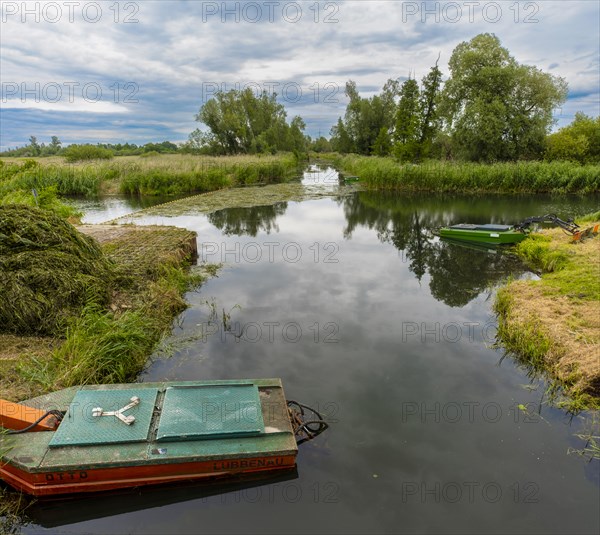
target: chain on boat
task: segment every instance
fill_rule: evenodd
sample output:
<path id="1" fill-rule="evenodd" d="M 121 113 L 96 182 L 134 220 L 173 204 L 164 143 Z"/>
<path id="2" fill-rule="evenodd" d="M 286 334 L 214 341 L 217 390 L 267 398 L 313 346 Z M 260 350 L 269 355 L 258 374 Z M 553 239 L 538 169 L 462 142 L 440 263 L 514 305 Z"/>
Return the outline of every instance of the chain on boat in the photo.
<path id="1" fill-rule="evenodd" d="M 289 416 L 297 443 L 299 445 L 315 438 L 326 430 L 329 426 L 318 411 L 307 406 L 292 400 L 288 400 L 287 404 Z"/>

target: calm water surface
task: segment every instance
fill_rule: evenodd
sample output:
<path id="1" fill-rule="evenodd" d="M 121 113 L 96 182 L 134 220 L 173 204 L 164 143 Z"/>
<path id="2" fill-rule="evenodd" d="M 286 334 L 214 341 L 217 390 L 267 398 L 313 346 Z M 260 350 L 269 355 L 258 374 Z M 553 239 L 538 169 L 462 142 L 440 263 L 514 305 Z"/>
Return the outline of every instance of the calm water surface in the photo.
<path id="1" fill-rule="evenodd" d="M 464 222 L 514 223 L 528 216 L 554 212 L 566 217 L 598 209 L 598 198 L 408 196 L 361 192 L 348 197 L 221 211 L 210 215 L 141 219 L 138 223 L 179 225 L 197 232 L 202 261 L 225 263 L 218 276 L 187 296 L 190 306 L 174 324 L 173 334 L 141 377 L 141 381 L 281 377 L 288 397 L 320 408 L 331 422 L 331 429 L 300 449 L 297 472 L 288 480 L 231 488 L 158 490 L 44 508 L 25 532 L 59 531 L 63 533 L 326 533 L 599 533 L 599 464 L 566 452 L 584 445 L 575 435 L 589 430 L 589 417 L 571 417 L 545 403 L 543 382 L 492 347 L 497 323 L 491 309 L 495 288 L 508 276 L 531 276 L 520 262 L 509 255 L 443 244 L 431 232 L 442 224 Z M 312 169 L 303 180 L 328 182 L 333 171 Z"/>

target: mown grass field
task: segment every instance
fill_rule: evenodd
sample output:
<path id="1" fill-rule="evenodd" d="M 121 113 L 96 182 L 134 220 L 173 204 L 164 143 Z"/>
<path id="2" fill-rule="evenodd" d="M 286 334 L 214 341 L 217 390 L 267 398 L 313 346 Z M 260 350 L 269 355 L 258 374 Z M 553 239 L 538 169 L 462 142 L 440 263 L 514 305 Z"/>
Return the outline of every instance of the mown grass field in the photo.
<path id="1" fill-rule="evenodd" d="M 600 406 L 600 315 L 598 311 L 600 300 L 600 236 L 591 237 L 580 243 L 575 243 L 559 229 L 548 229 L 521 242 L 515 250 L 532 268 L 541 271 L 541 279 L 536 281 L 513 281 L 499 291 L 496 298 L 495 309 L 499 317 L 499 337 L 503 345 L 521 360 L 535 369 L 549 373 L 571 398 L 567 405 L 572 409 Z M 600 223 L 600 212 L 579 221 L 583 228 Z"/>

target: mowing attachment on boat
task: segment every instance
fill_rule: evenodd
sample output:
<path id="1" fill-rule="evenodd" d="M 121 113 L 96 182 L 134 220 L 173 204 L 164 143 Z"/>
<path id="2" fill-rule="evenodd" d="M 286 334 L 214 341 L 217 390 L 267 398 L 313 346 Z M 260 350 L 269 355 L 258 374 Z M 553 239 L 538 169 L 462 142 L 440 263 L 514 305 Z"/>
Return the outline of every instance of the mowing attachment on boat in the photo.
<path id="1" fill-rule="evenodd" d="M 543 216 L 532 216 L 515 225 L 514 228 L 523 232 L 529 231 L 530 227 L 533 223 L 539 223 L 554 224 L 562 228 L 567 234 L 574 235 L 579 229 L 579 225 L 575 224 L 572 218 L 565 221 L 561 219 L 555 214 L 547 214 Z"/>
<path id="2" fill-rule="evenodd" d="M 314 438 L 327 429 L 328 425 L 317 411 L 294 401 L 286 401 L 280 379 L 150 383 L 115 385 L 92 385 L 62 390 L 19 404 L 0 401 L 0 479 L 19 490 L 37 496 L 53 496 L 111 490 L 192 480 L 212 479 L 249 474 L 264 474 L 295 469 L 298 445 Z"/>
<path id="3" fill-rule="evenodd" d="M 598 233 L 598 225 L 584 231 L 571 219 L 563 220 L 554 214 L 545 214 L 547 215 L 529 217 L 514 225 L 476 224 L 460 224 L 440 228 L 438 232 L 440 237 L 452 240 L 488 245 L 507 245 L 519 243 L 531 232 L 531 224 L 538 223 L 555 224 L 568 234 L 573 236 L 573 241 L 578 241 L 585 236 Z"/>

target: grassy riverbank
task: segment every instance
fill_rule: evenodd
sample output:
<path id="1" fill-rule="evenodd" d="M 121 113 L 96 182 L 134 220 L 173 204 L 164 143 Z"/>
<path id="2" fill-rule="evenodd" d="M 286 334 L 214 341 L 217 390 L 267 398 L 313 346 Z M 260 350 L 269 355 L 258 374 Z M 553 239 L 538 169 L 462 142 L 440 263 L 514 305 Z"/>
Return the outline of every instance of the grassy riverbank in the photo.
<path id="1" fill-rule="evenodd" d="M 112 227 L 92 226 L 80 228 L 87 234 L 94 234 L 97 240 L 83 234 L 67 223 L 40 210 L 9 207 L 3 212 L 15 212 L 19 227 L 23 228 L 23 220 L 31 219 L 37 233 L 49 243 L 30 244 L 31 229 L 22 231 L 7 244 L 4 238 L 3 277 L 8 283 L 1 292 L 13 294 L 25 292 L 31 294 L 28 299 L 5 301 L 2 312 L 16 318 L 10 325 L 5 322 L 5 331 L 0 337 L 2 343 L 0 389 L 0 398 L 18 400 L 75 384 L 128 382 L 134 380 L 145 364 L 148 356 L 162 335 L 169 330 L 173 318 L 187 306 L 181 295 L 191 286 L 198 286 L 203 280 L 202 274 L 188 272 L 195 241 L 195 233 L 172 227 Z M 87 248 L 95 254 L 85 258 L 86 268 L 75 262 Z M 51 236 L 39 232 L 39 226 L 60 229 Z M 63 268 L 71 271 L 68 276 L 61 272 Z M 51 322 L 43 321 L 50 316 Z"/>
<path id="2" fill-rule="evenodd" d="M 326 154 L 321 157 L 330 161 L 344 173 L 358 176 L 365 187 L 370 189 L 391 190 L 477 193 L 574 193 L 586 194 L 600 191 L 600 165 L 581 165 L 570 162 L 543 162 L 531 161 L 489 164 L 429 162 L 418 164 L 402 164 L 389 157 L 369 157 L 354 155 L 345 156 L 330 154 Z"/>
<path id="3" fill-rule="evenodd" d="M 600 407 L 600 317 L 598 310 L 600 299 L 600 237 L 589 238 L 581 243 L 575 243 L 559 229 L 547 229 L 517 245 L 516 251 L 532 268 L 541 271 L 541 279 L 537 281 L 512 281 L 498 292 L 495 304 L 499 319 L 499 338 L 504 346 L 520 360 L 538 370 L 548 373 L 570 398 L 569 407 L 575 410 L 585 407 Z M 583 219 L 579 222 L 583 228 L 600 222 L 600 211 Z"/>
<path id="4" fill-rule="evenodd" d="M 102 194 L 159 195 L 164 196 L 206 192 L 236 186 L 285 182 L 298 175 L 298 160 L 294 155 L 285 153 L 272 156 L 247 156 L 213 157 L 186 155 L 160 155 L 121 157 L 109 161 L 99 160 L 82 163 L 68 163 L 61 157 L 42 158 L 21 160 L 10 158 L 0 159 L 0 200 L 20 191 L 29 194 L 34 187 L 39 193 L 49 188 L 55 188 L 58 195 L 81 195 L 91 197 Z"/>
<path id="5" fill-rule="evenodd" d="M 13 316 L 10 324 L 4 321 L 0 339 L 0 398 L 19 401 L 72 385 L 130 382 L 135 380 L 161 337 L 170 331 L 174 317 L 187 306 L 182 296 L 189 288 L 198 287 L 207 276 L 214 273 L 214 266 L 190 273 L 190 262 L 195 251 L 195 233 L 172 227 L 148 227 L 91 225 L 75 228 L 56 215 L 39 209 L 20 206 L 0 207 L 0 263 L 2 314 Z M 0 487 L 0 533 L 9 532 L 23 520 L 19 516 L 30 502 L 18 493 Z M 25 299 L 16 299 L 19 293 L 27 294 Z"/>

